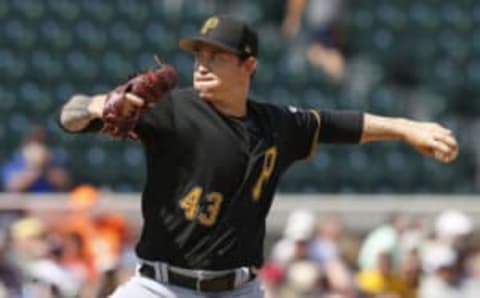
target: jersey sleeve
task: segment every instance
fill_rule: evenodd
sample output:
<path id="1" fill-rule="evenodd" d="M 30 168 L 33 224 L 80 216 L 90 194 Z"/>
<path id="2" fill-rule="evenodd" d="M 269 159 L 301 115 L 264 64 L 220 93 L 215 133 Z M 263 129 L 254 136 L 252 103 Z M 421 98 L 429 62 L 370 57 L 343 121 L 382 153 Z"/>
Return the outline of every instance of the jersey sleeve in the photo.
<path id="1" fill-rule="evenodd" d="M 168 95 L 159 100 L 156 104 L 141 117 L 135 128 L 135 132 L 139 135 L 140 139 L 149 139 L 153 138 L 157 139 L 163 134 L 165 134 L 172 130 L 173 126 L 173 118 L 172 95 Z"/>
<path id="2" fill-rule="evenodd" d="M 363 131 L 364 121 L 364 116 L 363 112 L 351 111 L 320 110 L 321 128 L 319 134 L 319 142 L 324 143 L 349 144 L 355 144 L 360 142 Z"/>
<path id="3" fill-rule="evenodd" d="M 282 142 L 286 154 L 290 160 L 295 160 L 307 158 L 314 154 L 317 146 L 320 126 L 320 117 L 318 112 L 314 110 L 305 110 L 292 107 L 281 108 L 280 118 L 279 121 L 281 121 L 283 130 L 283 138 L 285 138 Z"/>

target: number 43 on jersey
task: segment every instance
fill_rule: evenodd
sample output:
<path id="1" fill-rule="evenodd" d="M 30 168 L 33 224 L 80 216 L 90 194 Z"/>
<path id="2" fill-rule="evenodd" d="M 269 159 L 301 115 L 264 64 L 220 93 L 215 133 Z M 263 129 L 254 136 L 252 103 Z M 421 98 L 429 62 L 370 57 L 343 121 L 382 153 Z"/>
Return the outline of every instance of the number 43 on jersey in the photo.
<path id="1" fill-rule="evenodd" d="M 216 192 L 211 192 L 206 195 L 206 204 L 208 204 L 205 210 L 200 210 L 200 202 L 203 192 L 202 188 L 197 186 L 193 188 L 190 192 L 181 199 L 179 203 L 180 207 L 184 210 L 185 216 L 187 220 L 193 220 L 197 218 L 202 225 L 211 226 L 215 223 L 218 217 L 223 199 L 222 193 Z M 261 196 L 264 186 L 271 176 L 276 162 L 277 152 L 276 147 L 274 145 L 266 151 L 261 172 L 252 190 L 252 196 L 254 201 L 258 201 Z"/>

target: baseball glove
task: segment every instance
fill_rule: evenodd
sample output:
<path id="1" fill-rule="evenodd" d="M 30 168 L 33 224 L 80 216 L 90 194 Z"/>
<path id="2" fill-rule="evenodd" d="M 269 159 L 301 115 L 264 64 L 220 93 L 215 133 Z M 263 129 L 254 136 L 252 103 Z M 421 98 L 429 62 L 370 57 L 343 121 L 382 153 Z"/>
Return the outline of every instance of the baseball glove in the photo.
<path id="1" fill-rule="evenodd" d="M 156 70 L 151 70 L 132 75 L 127 82 L 117 87 L 107 94 L 103 110 L 103 120 L 104 124 L 102 132 L 107 134 L 114 138 L 121 139 L 129 138 L 136 139 L 139 137 L 134 133 L 134 128 L 141 116 L 160 99 L 174 88 L 177 82 L 177 75 L 175 69 L 169 65 L 160 64 L 160 68 Z M 144 102 L 140 105 L 132 105 L 129 94 L 133 94 Z"/>

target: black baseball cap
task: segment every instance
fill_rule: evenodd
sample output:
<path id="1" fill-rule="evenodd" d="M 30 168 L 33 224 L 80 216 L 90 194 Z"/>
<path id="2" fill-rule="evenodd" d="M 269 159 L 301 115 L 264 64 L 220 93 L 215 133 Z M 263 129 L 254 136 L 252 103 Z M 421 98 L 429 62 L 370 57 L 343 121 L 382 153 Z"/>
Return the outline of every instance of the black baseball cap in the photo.
<path id="1" fill-rule="evenodd" d="M 203 24 L 198 36 L 185 38 L 180 39 L 179 44 L 180 48 L 192 52 L 196 51 L 199 44 L 205 44 L 214 46 L 236 54 L 241 57 L 246 57 L 250 56 L 257 57 L 258 51 L 258 40 L 257 33 L 245 23 L 227 15 L 211 16 Z"/>

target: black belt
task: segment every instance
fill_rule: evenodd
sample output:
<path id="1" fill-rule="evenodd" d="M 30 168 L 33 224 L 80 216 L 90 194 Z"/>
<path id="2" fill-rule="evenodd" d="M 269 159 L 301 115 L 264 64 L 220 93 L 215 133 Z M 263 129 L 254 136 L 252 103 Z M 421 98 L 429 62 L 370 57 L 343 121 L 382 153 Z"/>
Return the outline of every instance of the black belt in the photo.
<path id="1" fill-rule="evenodd" d="M 208 279 L 201 279 L 180 274 L 168 269 L 167 271 L 168 279 L 168 283 L 177 286 L 187 288 L 198 291 L 207 292 L 218 292 L 231 290 L 235 288 L 235 279 L 236 275 L 234 272 L 223 275 L 222 276 Z M 139 271 L 140 275 L 157 281 L 161 281 L 156 275 L 155 267 L 153 265 L 145 264 L 145 263 L 140 266 Z M 248 281 L 253 280 L 257 275 L 250 269 Z"/>

